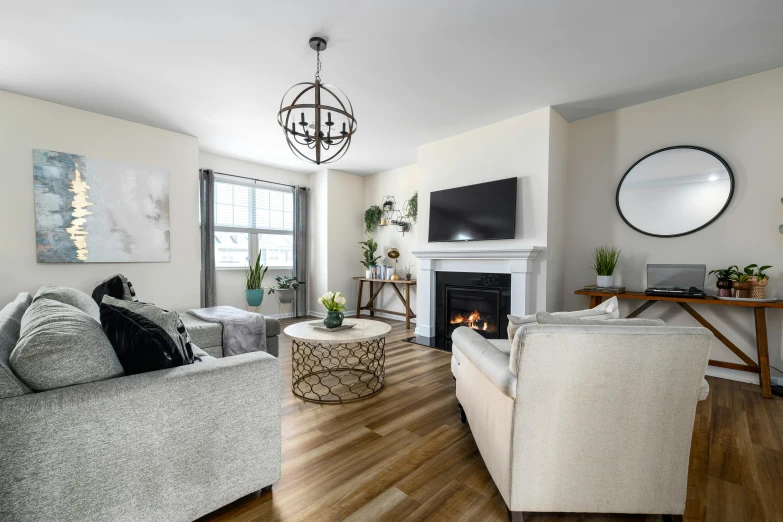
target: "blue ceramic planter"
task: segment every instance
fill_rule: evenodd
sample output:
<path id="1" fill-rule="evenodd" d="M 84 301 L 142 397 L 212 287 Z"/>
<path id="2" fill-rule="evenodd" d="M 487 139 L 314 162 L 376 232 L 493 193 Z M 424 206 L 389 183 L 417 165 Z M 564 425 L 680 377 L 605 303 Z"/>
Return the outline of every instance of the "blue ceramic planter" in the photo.
<path id="1" fill-rule="evenodd" d="M 260 306 L 263 301 L 264 295 L 264 289 L 262 288 L 260 289 L 246 289 L 245 291 L 246 299 L 248 306 Z"/>

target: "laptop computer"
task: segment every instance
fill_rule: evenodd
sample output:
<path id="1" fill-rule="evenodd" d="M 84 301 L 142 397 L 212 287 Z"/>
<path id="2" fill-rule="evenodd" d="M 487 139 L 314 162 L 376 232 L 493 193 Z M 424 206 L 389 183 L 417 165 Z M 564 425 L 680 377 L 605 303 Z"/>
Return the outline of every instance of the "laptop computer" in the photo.
<path id="1" fill-rule="evenodd" d="M 644 294 L 649 295 L 677 297 L 703 298 L 707 295 L 704 290 L 706 274 L 706 265 L 688 264 L 647 264 L 647 288 Z"/>

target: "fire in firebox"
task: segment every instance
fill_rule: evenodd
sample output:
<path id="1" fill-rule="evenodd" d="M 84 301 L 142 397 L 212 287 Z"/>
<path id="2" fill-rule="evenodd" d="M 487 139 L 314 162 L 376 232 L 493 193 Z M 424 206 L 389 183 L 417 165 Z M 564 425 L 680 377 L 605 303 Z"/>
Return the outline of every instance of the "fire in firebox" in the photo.
<path id="1" fill-rule="evenodd" d="M 473 329 L 488 332 L 497 332 L 497 324 L 488 317 L 482 317 L 478 310 L 473 310 L 470 314 L 464 315 L 460 312 L 454 313 L 450 320 L 450 324 L 455 325 L 467 326 Z"/>

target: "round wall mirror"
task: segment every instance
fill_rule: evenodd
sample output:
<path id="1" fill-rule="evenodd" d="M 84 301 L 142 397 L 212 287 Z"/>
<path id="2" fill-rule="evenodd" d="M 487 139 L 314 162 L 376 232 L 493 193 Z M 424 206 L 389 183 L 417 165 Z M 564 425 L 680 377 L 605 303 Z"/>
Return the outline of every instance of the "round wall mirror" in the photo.
<path id="1" fill-rule="evenodd" d="M 644 234 L 659 237 L 675 237 L 690 234 L 708 226 L 720 216 L 730 203 L 734 190 L 734 176 L 728 164 L 714 152 L 696 146 L 675 146 L 656 151 L 640 159 L 625 173 L 617 189 L 616 202 L 618 211 L 625 222 L 634 229 Z"/>

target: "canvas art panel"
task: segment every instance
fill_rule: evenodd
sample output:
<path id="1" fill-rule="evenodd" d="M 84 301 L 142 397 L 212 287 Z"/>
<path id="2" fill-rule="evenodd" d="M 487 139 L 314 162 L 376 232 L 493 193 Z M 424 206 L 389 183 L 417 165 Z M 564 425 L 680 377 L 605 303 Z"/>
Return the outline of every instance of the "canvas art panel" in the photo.
<path id="1" fill-rule="evenodd" d="M 37 262 L 42 263 L 160 262 L 170 262 L 169 174 L 167 170 L 153 167 L 132 165 L 120 162 L 34 148 L 33 153 Z"/>

